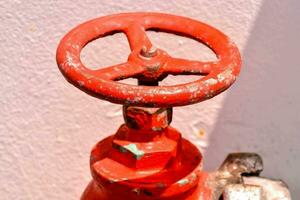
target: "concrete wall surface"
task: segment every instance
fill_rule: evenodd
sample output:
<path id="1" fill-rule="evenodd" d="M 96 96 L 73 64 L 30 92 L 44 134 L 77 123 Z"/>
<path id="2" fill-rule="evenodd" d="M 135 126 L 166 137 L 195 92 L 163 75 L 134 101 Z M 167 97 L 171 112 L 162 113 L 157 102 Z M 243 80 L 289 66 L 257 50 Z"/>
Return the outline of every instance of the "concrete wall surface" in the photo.
<path id="1" fill-rule="evenodd" d="M 82 1 L 60 0 L 12 0 L 6 1 L 0 0 L 0 55 L 1 61 L 0 86 L 0 200 L 58 200 L 77 200 L 91 177 L 89 170 L 89 152 L 93 145 L 102 138 L 115 132 L 123 120 L 121 106 L 102 101 L 89 96 L 67 83 L 57 68 L 55 58 L 56 48 L 63 35 L 73 27 L 89 19 L 120 12 L 147 11 L 165 12 L 190 17 L 207 23 L 221 30 L 233 39 L 241 51 L 243 59 L 243 68 L 240 76 L 234 85 L 226 92 L 210 100 L 198 104 L 174 109 L 174 119 L 172 125 L 182 132 L 184 136 L 192 140 L 203 151 L 205 158 L 205 169 L 210 170 L 216 169 L 229 152 L 246 151 L 256 152 L 263 156 L 265 165 L 264 176 L 284 179 L 290 187 L 294 199 L 300 199 L 300 157 L 300 131 L 300 63 L 299 59 L 300 45 L 300 0 L 184 0 L 162 1 L 152 0 L 135 1 L 125 0 L 86 0 Z M 82 60 L 88 66 L 106 66 L 126 60 L 129 50 L 125 35 L 117 34 L 105 38 L 99 39 L 86 46 L 82 53 Z M 202 45 L 190 39 L 163 33 L 148 32 L 148 35 L 155 45 L 167 51 L 173 56 L 202 60 L 214 58 L 212 52 Z M 190 81 L 197 77 L 169 77 L 162 84 L 171 84 Z"/>

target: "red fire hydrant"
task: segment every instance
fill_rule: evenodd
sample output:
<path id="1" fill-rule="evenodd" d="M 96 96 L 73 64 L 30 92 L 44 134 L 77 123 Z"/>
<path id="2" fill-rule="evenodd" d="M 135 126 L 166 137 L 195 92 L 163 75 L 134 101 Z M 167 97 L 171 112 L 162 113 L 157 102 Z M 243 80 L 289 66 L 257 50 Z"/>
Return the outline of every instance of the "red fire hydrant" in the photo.
<path id="1" fill-rule="evenodd" d="M 235 80 L 240 71 L 241 59 L 238 49 L 228 37 L 213 27 L 191 19 L 167 14 L 151 13 L 129 13 L 108 16 L 95 19 L 82 24 L 73 29 L 61 40 L 57 52 L 57 61 L 59 68 L 68 81 L 80 89 L 91 95 L 114 103 L 123 104 L 123 112 L 125 124 L 121 125 L 116 134 L 108 137 L 96 144 L 91 153 L 90 166 L 93 179 L 80 199 L 85 200 L 146 200 L 150 199 L 179 200 L 206 200 L 219 199 L 228 183 L 241 183 L 241 175 L 259 173 L 262 169 L 262 163 L 260 157 L 255 154 L 231 154 L 217 172 L 211 173 L 203 172 L 202 167 L 203 159 L 201 154 L 192 143 L 181 137 L 180 133 L 169 125 L 172 118 L 172 107 L 193 104 L 211 98 L 227 89 Z M 128 39 L 131 51 L 127 62 L 101 69 L 93 70 L 86 68 L 80 60 L 80 52 L 85 45 L 95 39 L 116 32 L 124 32 Z M 178 34 L 196 39 L 206 45 L 214 51 L 218 58 L 218 62 L 208 62 L 194 61 L 171 57 L 163 50 L 154 47 L 145 33 L 150 29 Z M 159 86 L 159 82 L 170 74 L 175 75 L 184 74 L 203 75 L 199 80 L 185 84 L 170 86 Z M 116 81 L 132 77 L 138 79 L 138 85 L 129 85 Z M 256 162 L 255 166 L 250 163 Z M 228 195 L 223 197 L 229 199 Z"/>

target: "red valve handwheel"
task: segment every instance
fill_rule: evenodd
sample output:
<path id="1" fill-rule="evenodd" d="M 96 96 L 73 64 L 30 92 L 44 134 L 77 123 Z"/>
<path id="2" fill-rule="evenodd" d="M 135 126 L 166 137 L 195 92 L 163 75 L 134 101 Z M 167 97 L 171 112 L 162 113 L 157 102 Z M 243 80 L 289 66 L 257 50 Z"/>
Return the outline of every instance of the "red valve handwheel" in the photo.
<path id="1" fill-rule="evenodd" d="M 159 107 L 169 107 L 186 105 L 199 102 L 215 96 L 225 90 L 234 82 L 236 77 L 239 73 L 241 62 L 239 51 L 232 41 L 225 35 L 216 29 L 206 24 L 187 18 L 173 15 L 157 13 L 128 13 L 102 17 L 89 21 L 78 26 L 68 33 L 61 41 L 57 50 L 57 62 L 60 69 L 67 79 L 73 84 L 91 95 L 116 103 L 138 106 Z M 128 39 L 130 45 L 131 51 L 127 62 L 101 69 L 95 70 L 89 69 L 83 65 L 80 59 L 80 54 L 83 47 L 88 43 L 95 39 L 115 32 L 124 32 Z M 218 61 L 214 62 L 206 62 L 194 61 L 170 57 L 165 51 L 159 49 L 155 50 L 145 32 L 150 29 L 184 35 L 195 39 L 211 48 L 217 56 Z M 182 84 L 171 86 L 156 86 L 132 85 L 116 82 L 119 80 L 133 77 L 145 82 L 156 82 L 161 80 L 169 74 L 175 75 L 184 74 L 193 74 L 206 75 L 198 80 L 186 84 Z"/>

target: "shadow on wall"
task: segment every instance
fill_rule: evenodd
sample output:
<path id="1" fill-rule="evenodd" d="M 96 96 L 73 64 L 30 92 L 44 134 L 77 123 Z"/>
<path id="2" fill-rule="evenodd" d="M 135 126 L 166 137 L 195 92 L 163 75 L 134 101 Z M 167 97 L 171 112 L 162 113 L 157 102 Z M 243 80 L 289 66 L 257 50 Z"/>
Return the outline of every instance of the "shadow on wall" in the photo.
<path id="1" fill-rule="evenodd" d="M 300 163 L 300 85 L 299 81 L 300 71 L 300 0 L 266 0 L 263 5 L 252 29 L 251 35 L 243 52 L 243 65 L 241 74 L 235 85 L 230 89 L 210 139 L 210 144 L 206 152 L 206 168 L 211 170 L 219 166 L 222 161 L 228 153 L 238 151 L 249 151 L 259 153 L 264 159 L 264 176 L 283 179 L 288 183 L 292 193 L 293 199 L 300 199 L 300 175 L 299 171 Z"/>

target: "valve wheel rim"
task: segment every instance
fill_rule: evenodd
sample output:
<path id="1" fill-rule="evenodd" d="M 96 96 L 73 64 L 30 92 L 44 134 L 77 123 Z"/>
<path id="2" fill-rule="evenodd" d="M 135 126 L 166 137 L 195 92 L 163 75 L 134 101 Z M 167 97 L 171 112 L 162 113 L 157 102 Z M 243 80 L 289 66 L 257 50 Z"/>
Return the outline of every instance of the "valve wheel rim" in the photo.
<path id="1" fill-rule="evenodd" d="M 196 103 L 211 98 L 225 90 L 232 85 L 240 71 L 241 60 L 238 48 L 235 45 L 227 36 L 218 30 L 204 23 L 187 18 L 168 14 L 154 13 L 126 13 L 102 17 L 86 22 L 76 27 L 67 34 L 61 41 L 58 47 L 56 57 L 59 68 L 68 81 L 75 86 L 93 96 L 115 103 L 137 106 L 156 107 L 168 107 L 181 106 Z M 212 49 L 218 58 L 218 62 L 206 62 L 194 61 L 171 57 L 161 50 L 157 50 L 159 55 L 150 60 L 145 59 L 140 62 L 137 56 L 143 48 L 150 49 L 152 45 L 145 31 L 150 29 L 157 29 L 163 32 L 179 33 L 195 39 Z M 104 37 L 113 32 L 125 32 L 132 52 L 129 57 L 127 62 L 112 66 L 96 70 L 91 70 L 84 66 L 80 59 L 80 54 L 85 45 L 97 38 Z M 182 74 L 199 74 L 205 76 L 195 81 L 184 84 L 180 84 L 171 86 L 152 86 L 130 85 L 115 81 L 132 77 L 137 78 L 142 77 L 154 81 L 161 79 L 169 74 L 177 75 Z M 148 63 L 151 65 L 158 61 L 160 65 L 158 69 L 149 69 Z"/>

